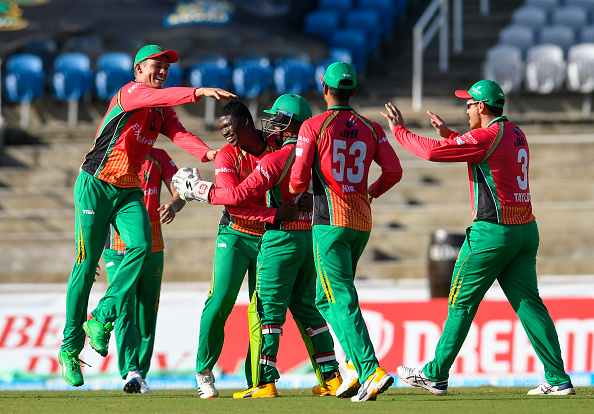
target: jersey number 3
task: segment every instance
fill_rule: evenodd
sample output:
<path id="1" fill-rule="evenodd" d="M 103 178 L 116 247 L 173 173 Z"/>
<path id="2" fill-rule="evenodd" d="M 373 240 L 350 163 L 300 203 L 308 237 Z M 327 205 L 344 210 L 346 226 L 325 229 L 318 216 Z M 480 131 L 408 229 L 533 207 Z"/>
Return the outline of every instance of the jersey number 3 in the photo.
<path id="1" fill-rule="evenodd" d="M 333 178 L 338 182 L 345 182 L 345 171 L 346 173 L 346 181 L 353 184 L 357 184 L 363 179 L 364 173 L 364 161 L 366 157 L 367 148 L 365 143 L 361 141 L 354 141 L 347 152 L 347 142 L 344 140 L 339 140 L 335 139 L 333 142 L 333 151 L 332 160 L 333 166 L 332 170 Z"/>

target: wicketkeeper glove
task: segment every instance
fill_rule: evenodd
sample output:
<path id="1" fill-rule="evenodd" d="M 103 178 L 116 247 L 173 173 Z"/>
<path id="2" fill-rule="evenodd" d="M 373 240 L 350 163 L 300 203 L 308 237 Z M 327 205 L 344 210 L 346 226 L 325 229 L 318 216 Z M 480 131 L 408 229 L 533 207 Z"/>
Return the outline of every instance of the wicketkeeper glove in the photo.
<path id="1" fill-rule="evenodd" d="M 194 200 L 198 200 L 202 202 L 209 203 L 209 199 L 208 198 L 210 190 L 214 185 L 213 183 L 206 181 L 202 181 L 198 170 L 194 168 L 185 167 L 178 170 L 178 172 L 172 177 L 172 181 L 181 198 L 187 202 Z"/>

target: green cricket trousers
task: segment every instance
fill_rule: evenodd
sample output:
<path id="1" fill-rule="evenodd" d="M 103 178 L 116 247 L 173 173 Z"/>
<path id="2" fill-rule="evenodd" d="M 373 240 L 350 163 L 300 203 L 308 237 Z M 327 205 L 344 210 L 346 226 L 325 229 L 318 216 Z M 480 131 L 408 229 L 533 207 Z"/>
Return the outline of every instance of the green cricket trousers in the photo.
<path id="1" fill-rule="evenodd" d="M 224 330 L 227 319 L 234 306 L 243 281 L 247 271 L 248 277 L 248 290 L 251 298 L 255 284 L 258 247 L 261 237 L 237 231 L 226 225 L 220 225 L 218 232 L 214 254 L 211 286 L 202 313 L 200 321 L 199 343 L 196 361 L 196 374 L 206 369 L 212 370 L 220 356 L 223 346 L 225 334 Z M 249 386 L 251 386 L 250 363 L 246 355 L 245 375 Z"/>
<path id="2" fill-rule="evenodd" d="M 114 323 L 114 331 L 118 352 L 118 367 L 121 375 L 124 380 L 130 370 L 138 370 L 143 378 L 147 376 L 150 366 L 153 353 L 160 292 L 163 272 L 164 258 L 163 250 L 152 253 L 149 260 L 144 268 L 140 277 L 126 300 L 121 313 Z M 112 280 L 124 257 L 124 253 L 110 249 L 106 249 L 103 254 L 108 282 Z"/>
<path id="3" fill-rule="evenodd" d="M 76 181 L 74 191 L 75 213 L 75 227 L 77 258 L 68 281 L 66 304 L 66 317 L 63 343 L 60 350 L 66 351 L 83 350 L 85 337 L 82 325 L 88 318 L 87 311 L 89 295 L 95 278 L 95 272 L 106 242 L 110 224 L 114 226 L 127 247 L 126 254 L 105 294 L 92 314 L 102 323 L 114 322 L 121 312 L 124 303 L 150 256 L 152 247 L 150 221 L 143 200 L 143 192 L 139 187 L 131 188 L 119 188 L 95 178 L 85 171 L 81 171 Z"/>
<path id="4" fill-rule="evenodd" d="M 435 358 L 424 366 L 423 370 L 428 379 L 435 381 L 448 380 L 450 369 L 464 342 L 481 301 L 489 288 L 497 280 L 520 321 L 538 357 L 544 366 L 546 381 L 552 385 L 560 385 L 571 381 L 564 369 L 557 333 L 553 322 L 539 294 L 537 283 L 536 258 L 539 242 L 538 228 L 535 221 L 526 224 L 514 225 L 503 225 L 485 221 L 476 221 L 466 231 L 466 237 L 461 249 L 454 269 L 448 303 L 448 314 L 444 328 L 435 352 Z"/>
<path id="5" fill-rule="evenodd" d="M 316 303 L 318 308 L 322 315 L 330 324 L 346 356 L 346 360 L 350 360 L 354 365 L 361 382 L 373 374 L 379 365 L 371 339 L 359 305 L 358 297 L 354 283 L 357 263 L 369 239 L 370 232 L 335 226 L 325 225 L 313 225 L 313 248 L 318 277 Z"/>
<path id="6" fill-rule="evenodd" d="M 280 338 L 289 308 L 303 339 L 319 383 L 323 386 L 323 373 L 338 371 L 338 364 L 335 356 L 333 339 L 328 326 L 315 305 L 316 289 L 316 276 L 312 250 L 312 238 L 310 230 L 267 230 L 262 238 L 259 250 L 256 288 L 248 312 L 250 323 L 250 346 L 252 353 L 252 384 L 263 384 L 273 382 L 280 378 L 276 365 Z"/>

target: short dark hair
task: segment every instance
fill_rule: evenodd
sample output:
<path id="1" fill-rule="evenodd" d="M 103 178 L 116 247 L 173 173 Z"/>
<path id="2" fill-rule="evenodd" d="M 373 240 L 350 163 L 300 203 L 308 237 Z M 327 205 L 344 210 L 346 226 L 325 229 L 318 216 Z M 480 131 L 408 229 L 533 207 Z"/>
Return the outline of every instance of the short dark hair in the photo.
<path id="1" fill-rule="evenodd" d="M 247 119 L 254 126 L 254 122 L 252 116 L 248 108 L 245 104 L 240 101 L 229 101 L 225 106 L 220 109 L 219 117 L 230 116 L 236 119 L 240 118 Z"/>
<path id="2" fill-rule="evenodd" d="M 349 102 L 353 94 L 353 89 L 339 89 L 331 87 L 328 86 L 330 95 L 337 100 L 341 102 Z"/>
<path id="3" fill-rule="evenodd" d="M 485 103 L 484 104 L 487 109 L 488 109 L 491 114 L 496 116 L 497 117 L 502 116 L 503 112 L 503 108 L 500 108 L 489 105 Z"/>

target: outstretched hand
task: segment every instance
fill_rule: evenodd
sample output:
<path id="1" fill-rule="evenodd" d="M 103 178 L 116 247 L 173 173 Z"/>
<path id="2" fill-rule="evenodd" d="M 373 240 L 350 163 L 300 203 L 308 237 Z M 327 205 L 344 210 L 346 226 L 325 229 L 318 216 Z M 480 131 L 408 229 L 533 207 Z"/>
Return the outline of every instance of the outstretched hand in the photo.
<path id="1" fill-rule="evenodd" d="M 391 102 L 387 102 L 389 103 L 385 104 L 386 112 L 381 111 L 381 114 L 387 119 L 389 124 L 390 130 L 392 130 L 397 126 L 401 126 L 405 129 L 405 122 L 403 117 L 401 113 L 398 108 L 394 106 Z"/>
<path id="2" fill-rule="evenodd" d="M 427 110 L 427 114 L 431 117 L 431 124 L 436 130 L 438 134 L 442 137 L 447 137 L 449 130 L 449 129 L 445 123 L 440 117 L 433 113 Z"/>
<path id="3" fill-rule="evenodd" d="M 194 93 L 196 98 L 209 97 L 218 100 L 224 100 L 228 101 L 232 98 L 237 98 L 237 95 L 220 88 L 209 88 L 203 87 L 201 88 L 196 88 Z"/>

